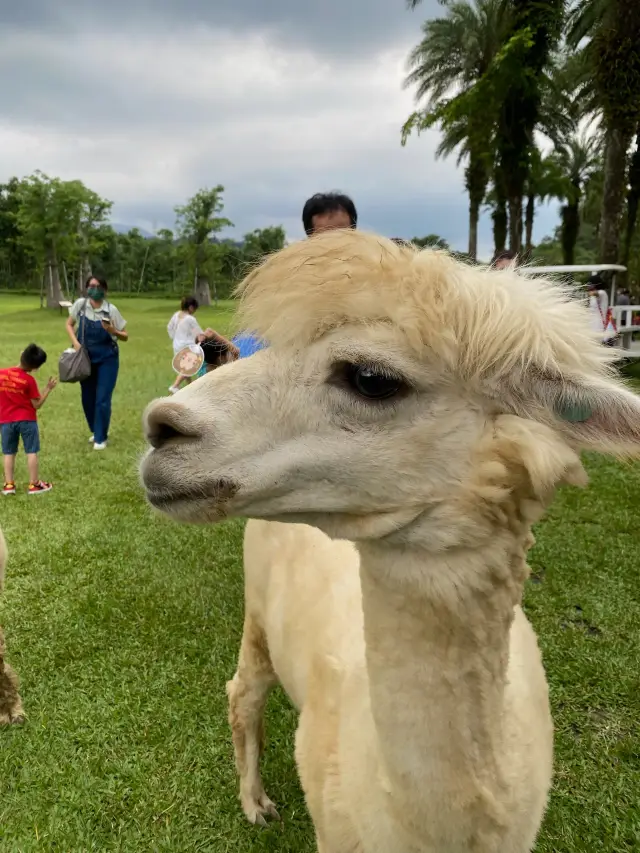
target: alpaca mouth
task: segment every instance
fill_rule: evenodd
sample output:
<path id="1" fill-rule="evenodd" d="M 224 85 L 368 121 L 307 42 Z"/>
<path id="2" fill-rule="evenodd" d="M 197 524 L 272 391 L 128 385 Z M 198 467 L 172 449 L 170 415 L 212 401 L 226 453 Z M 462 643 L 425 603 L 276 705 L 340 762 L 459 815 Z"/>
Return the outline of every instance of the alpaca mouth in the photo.
<path id="1" fill-rule="evenodd" d="M 199 509 L 205 507 L 212 509 L 218 517 L 224 517 L 226 504 L 235 496 L 239 489 L 237 484 L 228 480 L 217 480 L 211 483 L 196 484 L 177 488 L 156 487 L 145 483 L 147 500 L 156 509 L 170 515 L 183 515 L 185 510 L 190 514 Z"/>

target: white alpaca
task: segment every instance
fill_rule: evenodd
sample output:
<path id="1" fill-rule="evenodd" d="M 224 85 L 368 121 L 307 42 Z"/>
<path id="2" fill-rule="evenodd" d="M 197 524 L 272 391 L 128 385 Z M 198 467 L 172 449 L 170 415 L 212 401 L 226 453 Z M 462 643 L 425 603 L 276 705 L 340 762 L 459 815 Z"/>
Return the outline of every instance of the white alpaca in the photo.
<path id="1" fill-rule="evenodd" d="M 440 252 L 421 252 L 363 232 L 333 231 L 293 245 L 273 256 L 249 276 L 242 289 L 245 324 L 270 343 L 269 349 L 218 371 L 147 411 L 145 428 L 152 447 L 141 468 L 150 503 L 178 520 L 213 523 L 231 515 L 251 517 L 245 536 L 246 615 L 238 670 L 228 689 L 242 805 L 248 819 L 259 824 L 276 812 L 262 785 L 259 769 L 263 708 L 270 689 L 279 681 L 301 713 L 295 755 L 321 853 L 524 853 L 531 850 L 543 816 L 552 774 L 552 729 L 546 681 L 534 633 L 520 607 L 532 529 L 560 483 L 586 483 L 578 452 L 583 448 L 630 455 L 640 451 L 640 400 L 612 376 L 610 350 L 599 345 L 590 331 L 588 310 L 558 284 L 462 265 Z"/>
<path id="2" fill-rule="evenodd" d="M 21 698 L 19 694 L 19 684 L 17 675 L 4 658 L 5 650 L 4 634 L 0 626 L 0 725 L 24 723 L 24 713 Z M 0 531 L 0 592 L 3 588 L 5 572 L 8 556 L 6 544 L 1 528 Z"/>

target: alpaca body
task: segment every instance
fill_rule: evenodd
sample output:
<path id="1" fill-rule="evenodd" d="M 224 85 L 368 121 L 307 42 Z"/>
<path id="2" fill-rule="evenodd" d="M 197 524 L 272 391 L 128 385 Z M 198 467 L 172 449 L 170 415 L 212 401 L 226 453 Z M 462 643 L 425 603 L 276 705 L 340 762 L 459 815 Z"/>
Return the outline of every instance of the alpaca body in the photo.
<path id="1" fill-rule="evenodd" d="M 17 675 L 10 665 L 5 660 L 5 643 L 3 630 L 0 626 L 0 725 L 11 724 L 21 724 L 24 720 L 24 712 L 19 691 L 19 681 Z M 4 584 L 5 570 L 8 556 L 5 539 L 0 528 L 0 592 Z"/>
<path id="2" fill-rule="evenodd" d="M 249 635 L 262 636 L 275 676 L 301 714 L 296 741 L 296 761 L 319 841 L 319 850 L 328 853 L 459 853 L 529 853 L 546 804 L 552 769 L 552 727 L 545 679 L 535 634 L 518 605 L 508 633 L 508 663 L 503 710 L 504 728 L 495 729 L 496 720 L 490 720 L 490 733 L 463 716 L 448 717 L 448 724 L 466 727 L 467 755 L 473 754 L 474 738 L 495 738 L 492 771 L 483 766 L 467 767 L 443 755 L 439 773 L 429 738 L 420 735 L 439 711 L 438 694 L 449 677 L 452 701 L 476 700 L 476 714 L 482 715 L 482 696 L 460 696 L 466 689 L 452 649 L 452 636 L 440 643 L 423 623 L 429 616 L 429 602 L 418 605 L 413 626 L 404 606 L 397 617 L 393 607 L 382 607 L 398 658 L 405 657 L 400 638 L 426 657 L 403 673 L 396 663 L 402 707 L 389 709 L 396 730 L 392 736 L 406 755 L 401 773 L 376 747 L 388 734 L 385 719 L 376 720 L 372 712 L 366 654 L 359 552 L 352 543 L 331 540 L 319 530 L 307 526 L 249 521 L 245 537 L 245 608 Z M 229 689 L 234 720 L 238 696 L 245 696 L 251 669 L 241 669 Z M 252 820 L 261 812 L 262 786 L 242 792 L 243 806 Z M 368 575 L 372 588 L 364 600 L 375 614 L 377 632 L 383 614 L 375 603 L 390 598 Z M 429 661 L 427 655 L 448 654 L 452 656 L 450 674 L 443 659 Z M 461 640 L 461 648 L 469 660 L 477 652 Z M 248 729 L 235 733 L 237 741 L 244 742 Z M 487 674 L 469 671 L 470 682 Z"/>
<path id="3" fill-rule="evenodd" d="M 264 707 L 269 691 L 279 680 L 300 712 L 295 756 L 321 853 L 529 853 L 539 829 L 551 781 L 552 735 L 547 686 L 535 636 L 520 608 L 532 532 L 561 484 L 586 485 L 582 449 L 631 456 L 640 455 L 640 401 L 614 374 L 611 348 L 602 347 L 590 331 L 588 309 L 562 284 L 460 264 L 441 252 L 415 250 L 374 235 L 336 229 L 293 244 L 264 261 L 243 283 L 243 323 L 270 346 L 253 356 L 224 367 L 147 410 L 144 424 L 151 447 L 140 468 L 150 503 L 182 523 L 215 523 L 230 516 L 249 518 L 245 545 L 246 613 L 237 672 L 227 688 L 242 806 L 250 821 L 260 824 L 278 813 L 263 788 L 259 769 Z"/>

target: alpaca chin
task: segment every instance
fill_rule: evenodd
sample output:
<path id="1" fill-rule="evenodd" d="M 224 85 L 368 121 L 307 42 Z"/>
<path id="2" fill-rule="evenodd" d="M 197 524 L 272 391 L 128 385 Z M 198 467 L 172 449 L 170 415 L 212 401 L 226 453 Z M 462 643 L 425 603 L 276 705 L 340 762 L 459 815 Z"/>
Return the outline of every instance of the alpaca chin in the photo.
<path id="1" fill-rule="evenodd" d="M 193 524 L 207 524 L 221 522 L 231 515 L 228 506 L 230 499 L 238 488 L 233 484 L 224 481 L 213 484 L 209 489 L 184 491 L 171 491 L 167 490 L 155 491 L 147 486 L 147 498 L 152 507 L 158 512 L 169 517 L 178 522 Z"/>
<path id="2" fill-rule="evenodd" d="M 147 493 L 147 498 L 155 513 L 165 516 L 178 523 L 198 525 L 216 523 L 224 521 L 228 516 L 224 505 L 212 499 L 172 499 L 164 497 L 155 496 L 151 493 Z"/>
<path id="3" fill-rule="evenodd" d="M 232 479 L 220 477 L 202 477 L 185 479 L 180 466 L 164 451 L 152 450 L 145 455 L 140 466 L 140 476 L 149 503 L 155 511 L 178 522 L 193 524 L 203 524 L 221 522 L 231 514 L 229 505 L 239 490 L 238 484 Z"/>

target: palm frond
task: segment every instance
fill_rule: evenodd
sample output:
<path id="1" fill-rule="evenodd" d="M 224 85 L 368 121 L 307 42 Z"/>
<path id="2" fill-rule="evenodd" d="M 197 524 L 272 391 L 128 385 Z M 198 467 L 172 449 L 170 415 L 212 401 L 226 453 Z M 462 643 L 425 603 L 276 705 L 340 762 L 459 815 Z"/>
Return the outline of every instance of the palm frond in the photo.
<path id="1" fill-rule="evenodd" d="M 572 5 L 567 16 L 566 29 L 568 45 L 576 49 L 584 39 L 590 37 L 605 18 L 610 6 L 610 0 L 577 0 Z"/>

